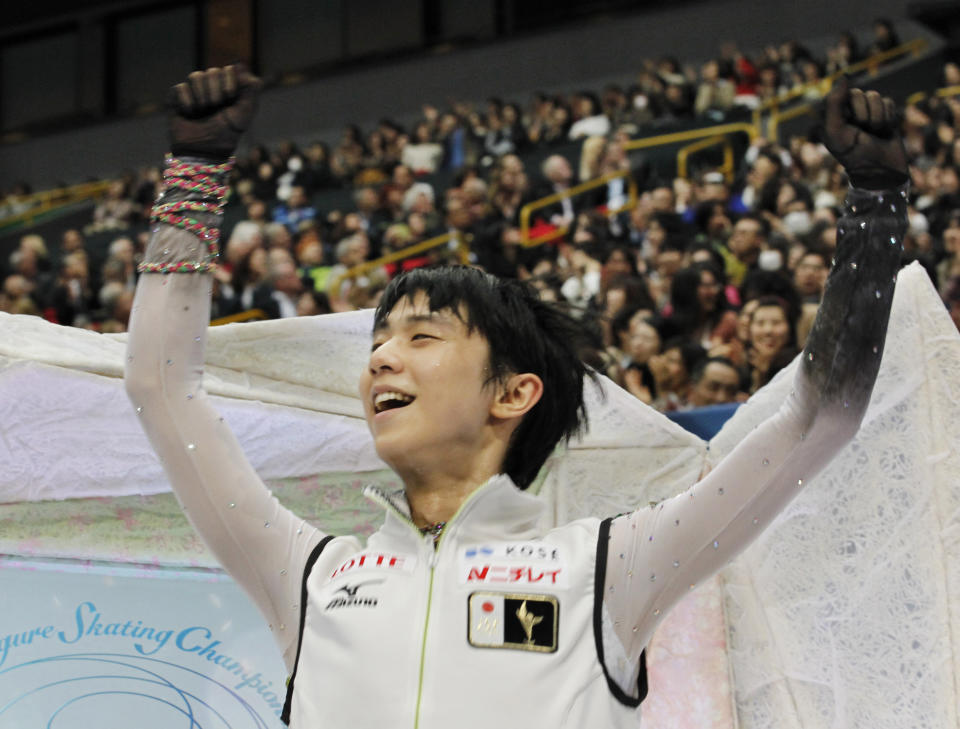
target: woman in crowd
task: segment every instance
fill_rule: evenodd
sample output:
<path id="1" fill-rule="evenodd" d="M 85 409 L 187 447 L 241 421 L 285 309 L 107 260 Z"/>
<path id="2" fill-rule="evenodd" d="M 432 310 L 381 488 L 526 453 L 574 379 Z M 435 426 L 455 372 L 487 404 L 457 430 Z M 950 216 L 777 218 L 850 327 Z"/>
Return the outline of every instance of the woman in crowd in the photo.
<path id="1" fill-rule="evenodd" d="M 671 283 L 669 314 L 680 335 L 710 351 L 715 348 L 728 347 L 736 340 L 736 313 L 730 308 L 725 295 L 725 278 L 722 271 L 711 262 L 699 262 L 679 271 L 675 274 Z"/>
<path id="2" fill-rule="evenodd" d="M 771 380 L 776 373 L 790 362 L 797 355 L 796 342 L 796 325 L 789 304 L 779 297 L 767 295 L 756 299 L 749 317 L 748 335 L 747 362 L 742 371 L 744 379 L 744 389 L 752 394 Z"/>

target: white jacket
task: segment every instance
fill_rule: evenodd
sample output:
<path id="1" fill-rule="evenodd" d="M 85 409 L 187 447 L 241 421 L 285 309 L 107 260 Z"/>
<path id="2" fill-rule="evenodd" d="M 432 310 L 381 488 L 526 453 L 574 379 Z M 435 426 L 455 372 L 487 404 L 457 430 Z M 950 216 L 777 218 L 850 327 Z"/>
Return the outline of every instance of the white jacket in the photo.
<path id="1" fill-rule="evenodd" d="M 386 507 L 387 520 L 363 550 L 355 537 L 340 537 L 320 543 L 305 581 L 307 600 L 297 664 L 289 687 L 292 694 L 291 725 L 380 729 L 384 727 L 557 727 L 636 727 L 638 706 L 646 692 L 646 672 L 641 670 L 635 697 L 629 697 L 607 679 L 602 656 L 602 583 L 598 591 L 595 574 L 604 574 L 607 539 L 598 542 L 601 520 L 588 518 L 554 529 L 543 528 L 545 502 L 516 489 L 508 477 L 498 476 L 474 493 L 447 525 L 436 546 L 412 524 L 402 495 L 395 499 L 374 488 L 367 494 Z"/>

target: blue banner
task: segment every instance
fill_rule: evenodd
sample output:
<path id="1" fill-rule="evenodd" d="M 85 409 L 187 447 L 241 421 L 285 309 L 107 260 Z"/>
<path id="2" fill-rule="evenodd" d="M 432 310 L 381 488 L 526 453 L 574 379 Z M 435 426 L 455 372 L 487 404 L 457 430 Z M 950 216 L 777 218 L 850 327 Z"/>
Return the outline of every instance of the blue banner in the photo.
<path id="1" fill-rule="evenodd" d="M 279 652 L 262 617 L 235 583 L 217 571 L 126 567 L 8 559 L 0 561 L 0 729 L 71 729 L 82 727 L 109 729 L 278 729 L 285 693 L 285 673 Z"/>

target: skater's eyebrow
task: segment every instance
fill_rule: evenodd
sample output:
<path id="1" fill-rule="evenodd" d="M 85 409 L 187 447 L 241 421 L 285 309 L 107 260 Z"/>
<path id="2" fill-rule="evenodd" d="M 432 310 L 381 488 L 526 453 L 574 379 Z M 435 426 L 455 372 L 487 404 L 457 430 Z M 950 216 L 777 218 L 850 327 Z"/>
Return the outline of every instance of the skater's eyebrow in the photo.
<path id="1" fill-rule="evenodd" d="M 393 319 L 389 316 L 382 320 L 374 329 L 374 333 L 391 330 L 395 328 L 401 328 L 423 323 L 428 323 L 443 326 L 449 328 L 455 328 L 454 315 L 443 312 L 430 312 L 428 313 L 415 313 L 403 315 L 399 320 Z"/>

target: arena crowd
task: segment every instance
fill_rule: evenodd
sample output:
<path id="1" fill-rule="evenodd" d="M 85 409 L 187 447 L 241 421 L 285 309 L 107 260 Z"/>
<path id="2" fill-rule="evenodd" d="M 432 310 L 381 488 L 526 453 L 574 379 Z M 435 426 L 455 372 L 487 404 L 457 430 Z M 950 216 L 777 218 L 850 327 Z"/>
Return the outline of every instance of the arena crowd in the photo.
<path id="1" fill-rule="evenodd" d="M 524 106 L 494 98 L 482 104 L 457 102 L 444 109 L 424 105 L 421 118 L 406 127 L 386 117 L 367 133 L 350 124 L 337 145 L 282 143 L 272 150 L 257 145 L 235 164 L 228 213 L 213 301 L 214 319 L 258 309 L 269 319 L 373 307 L 388 280 L 400 270 L 456 259 L 446 245 L 342 280 L 347 269 L 447 232 L 470 241 L 470 262 L 496 275 L 530 280 L 544 298 L 568 304 L 596 333 L 591 363 L 645 402 L 665 412 L 740 401 L 770 380 L 802 347 L 817 309 L 836 243 L 836 225 L 847 182 L 813 131 L 780 144 L 758 137 L 745 152 L 733 182 L 716 170 L 702 169 L 690 179 L 664 179 L 623 146 L 634 136 L 690 119 L 706 125 L 734 117 L 800 85 L 812 101 L 823 92 L 813 82 L 900 42 L 889 23 L 877 20 L 873 45 L 860 50 L 854 36 L 845 32 L 821 59 L 793 41 L 748 56 L 729 44 L 698 69 L 669 58 L 646 62 L 633 84 L 563 95 L 537 94 Z M 160 184 L 160 167 L 151 167 L 113 183 L 85 228 L 67 230 L 57 242 L 27 233 L 1 270 L 0 310 L 106 332 L 126 331 L 138 266 L 148 235 L 147 218 Z M 902 128 L 911 160 L 910 221 L 904 260 L 922 262 L 960 329 L 960 100 L 928 98 L 906 106 Z M 536 247 L 522 246 L 519 215 L 522 205 L 617 170 L 629 172 L 642 185 L 637 205 L 622 211 L 628 192 L 622 179 L 536 211 L 533 222 L 536 231 L 565 230 L 555 241 Z M 86 238 L 116 231 L 102 266 L 93 266 Z M 328 210 L 314 203 L 330 190 L 347 190 L 352 204 Z M 28 189 L 18 184 L 5 196 L 1 212 L 16 213 Z M 947 63 L 939 86 L 960 85 L 960 67 Z M 578 142 L 578 160 L 559 153 Z M 443 172 L 450 185 L 430 184 Z M 536 150 L 539 164 L 523 162 Z"/>

